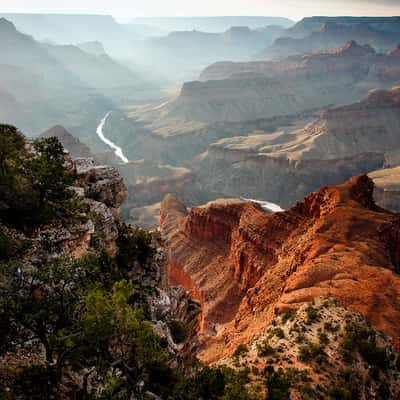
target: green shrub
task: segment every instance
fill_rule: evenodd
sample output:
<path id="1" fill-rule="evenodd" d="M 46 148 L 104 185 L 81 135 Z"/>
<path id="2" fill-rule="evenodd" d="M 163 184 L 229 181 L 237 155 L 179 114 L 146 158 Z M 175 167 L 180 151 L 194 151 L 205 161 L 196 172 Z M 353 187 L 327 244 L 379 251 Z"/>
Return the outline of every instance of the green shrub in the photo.
<path id="1" fill-rule="evenodd" d="M 357 349 L 363 358 L 368 364 L 379 367 L 382 370 L 386 370 L 390 365 L 390 360 L 386 349 L 378 347 L 376 343 L 376 333 L 374 329 L 368 326 L 363 326 L 356 323 L 350 322 L 345 325 L 345 333 L 341 343 L 341 355 L 346 362 L 351 362 L 354 357 L 354 353 Z"/>
<path id="2" fill-rule="evenodd" d="M 306 309 L 307 318 L 306 321 L 307 324 L 312 324 L 313 322 L 317 322 L 319 319 L 319 315 L 317 309 L 315 308 L 310 304 Z"/>
<path id="3" fill-rule="evenodd" d="M 274 335 L 281 339 L 285 338 L 285 335 L 283 329 L 279 327 L 275 328 L 274 328 L 272 332 Z"/>
<path id="4" fill-rule="evenodd" d="M 271 346 L 269 344 L 267 340 L 266 341 L 265 339 L 263 343 L 258 345 L 257 348 L 257 352 L 259 357 L 266 357 L 274 355 L 276 353 L 276 349 L 275 349 Z"/>
<path id="5" fill-rule="evenodd" d="M 286 400 L 290 398 L 290 389 L 293 387 L 298 387 L 302 383 L 310 382 L 310 377 L 307 371 L 304 371 L 293 368 L 289 368 L 285 370 L 279 368 L 276 372 L 272 366 L 269 366 L 264 369 L 264 374 L 266 377 L 266 384 L 268 393 L 267 398 L 269 400 Z"/>
<path id="6" fill-rule="evenodd" d="M 117 241 L 118 250 L 117 257 L 117 262 L 121 267 L 129 270 L 133 268 L 135 262 L 139 262 L 141 265 L 145 265 L 148 260 L 154 255 L 154 249 L 152 245 L 152 236 L 150 233 L 143 230 L 137 230 L 125 224 L 121 224 L 119 227 L 119 235 Z"/>
<path id="7" fill-rule="evenodd" d="M 296 311 L 294 310 L 289 310 L 282 314 L 281 318 L 282 322 L 283 323 L 285 324 L 288 320 L 292 320 L 295 316 L 296 315 Z"/>
<path id="8" fill-rule="evenodd" d="M 16 255 L 17 249 L 17 245 L 10 237 L 5 234 L 1 232 L 0 233 L 0 261 L 4 261 L 8 260 L 12 258 Z"/>
<path id="9" fill-rule="evenodd" d="M 318 338 L 321 345 L 327 345 L 329 343 L 329 339 L 326 333 L 322 332 L 318 332 Z"/>
<path id="10" fill-rule="evenodd" d="M 320 364 L 326 359 L 326 354 L 324 350 L 323 346 L 312 343 L 309 344 L 300 346 L 299 351 L 299 356 L 298 354 L 299 359 L 303 362 L 308 362 L 313 360 Z"/>
<path id="11" fill-rule="evenodd" d="M 232 356 L 234 358 L 239 358 L 248 353 L 248 348 L 246 344 L 239 344 L 235 350 Z"/>

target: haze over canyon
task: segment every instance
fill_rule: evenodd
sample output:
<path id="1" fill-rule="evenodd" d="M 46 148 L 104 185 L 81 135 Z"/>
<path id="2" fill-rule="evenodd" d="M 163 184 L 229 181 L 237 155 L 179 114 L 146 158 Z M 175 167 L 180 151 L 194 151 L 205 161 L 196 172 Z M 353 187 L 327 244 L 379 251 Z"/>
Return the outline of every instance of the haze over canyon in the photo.
<path id="1" fill-rule="evenodd" d="M 0 399 L 243 400 L 400 399 L 400 4 L 397 0 L 377 2 L 370 0 L 302 2 L 205 2 L 196 9 L 187 2 L 174 1 L 166 3 L 151 1 L 136 6 L 124 1 L 51 3 L 44 0 L 31 5 L 6 1 L 0 7 Z"/>

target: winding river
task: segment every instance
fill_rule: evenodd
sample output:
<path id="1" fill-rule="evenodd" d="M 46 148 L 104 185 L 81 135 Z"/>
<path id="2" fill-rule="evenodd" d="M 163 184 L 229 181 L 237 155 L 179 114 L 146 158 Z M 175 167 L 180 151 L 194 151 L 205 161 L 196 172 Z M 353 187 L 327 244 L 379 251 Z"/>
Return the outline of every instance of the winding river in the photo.
<path id="1" fill-rule="evenodd" d="M 96 132 L 100 139 L 113 150 L 116 156 L 124 163 L 128 163 L 129 161 L 125 156 L 123 153 L 122 148 L 118 146 L 110 140 L 104 136 L 103 131 L 104 126 L 107 120 L 111 113 L 111 111 L 109 111 L 102 119 L 99 124 L 97 128 Z"/>

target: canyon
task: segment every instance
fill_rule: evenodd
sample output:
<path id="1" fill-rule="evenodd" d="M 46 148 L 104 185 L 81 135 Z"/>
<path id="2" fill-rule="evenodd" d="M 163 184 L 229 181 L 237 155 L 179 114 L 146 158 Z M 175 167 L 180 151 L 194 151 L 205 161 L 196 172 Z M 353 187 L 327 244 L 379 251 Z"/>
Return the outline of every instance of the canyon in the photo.
<path id="1" fill-rule="evenodd" d="M 189 210 L 172 196 L 167 196 L 161 205 L 161 231 L 168 257 L 167 273 L 172 283 L 184 285 L 202 305 L 201 330 L 204 339 L 198 357 L 207 362 L 214 362 L 232 353 L 238 344 L 252 340 L 266 328 L 276 316 L 290 310 L 297 309 L 303 304 L 317 297 L 332 296 L 349 309 L 360 313 L 394 340 L 397 347 L 399 343 L 397 322 L 400 312 L 397 302 L 400 291 L 398 238 L 400 233 L 400 223 L 398 215 L 376 206 L 373 200 L 373 181 L 365 175 L 360 175 L 339 186 L 323 187 L 284 212 L 268 213 L 252 202 L 220 201 Z"/>
<path id="2" fill-rule="evenodd" d="M 222 139 L 210 145 L 207 150 L 197 158 L 194 170 L 206 191 L 219 192 L 231 197 L 246 196 L 268 200 L 287 207 L 324 184 L 338 184 L 359 173 L 377 170 L 387 165 L 398 165 L 397 153 L 400 146 L 398 133 L 400 110 L 400 92 L 398 88 L 373 91 L 362 101 L 349 105 L 330 109 L 321 113 L 320 117 L 298 129 L 282 130 L 272 133 L 259 133 Z"/>

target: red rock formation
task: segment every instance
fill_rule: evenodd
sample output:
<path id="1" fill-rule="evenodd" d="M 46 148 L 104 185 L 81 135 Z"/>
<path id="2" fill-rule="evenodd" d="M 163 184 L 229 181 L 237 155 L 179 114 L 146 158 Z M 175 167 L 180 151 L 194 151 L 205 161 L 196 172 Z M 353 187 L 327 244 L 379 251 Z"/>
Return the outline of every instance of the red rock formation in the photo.
<path id="1" fill-rule="evenodd" d="M 181 284 L 201 295 L 203 308 L 202 329 L 208 336 L 199 355 L 206 362 L 215 361 L 232 352 L 238 344 L 258 335 L 271 321 L 276 314 L 292 308 L 297 308 L 305 302 L 319 296 L 335 296 L 349 309 L 360 312 L 400 344 L 400 309 L 398 302 L 400 287 L 400 217 L 375 205 L 372 199 L 373 183 L 366 175 L 359 175 L 341 186 L 321 188 L 287 211 L 269 215 L 253 203 L 213 203 L 205 207 L 195 207 L 188 212 L 180 203 L 169 196 L 163 203 L 161 209 L 161 227 L 169 257 L 169 267 L 174 283 Z"/>

